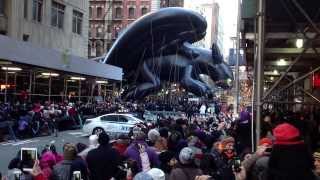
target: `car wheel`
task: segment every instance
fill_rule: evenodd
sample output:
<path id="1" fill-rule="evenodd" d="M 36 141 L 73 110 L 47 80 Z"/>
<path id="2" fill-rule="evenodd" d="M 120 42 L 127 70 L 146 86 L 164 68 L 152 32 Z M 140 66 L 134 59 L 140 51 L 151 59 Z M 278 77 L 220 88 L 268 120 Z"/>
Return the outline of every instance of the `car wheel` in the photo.
<path id="1" fill-rule="evenodd" d="M 96 128 L 95 127 L 92 133 L 92 135 L 98 135 L 103 132 L 104 132 L 104 129 L 103 129 L 99 127 Z"/>

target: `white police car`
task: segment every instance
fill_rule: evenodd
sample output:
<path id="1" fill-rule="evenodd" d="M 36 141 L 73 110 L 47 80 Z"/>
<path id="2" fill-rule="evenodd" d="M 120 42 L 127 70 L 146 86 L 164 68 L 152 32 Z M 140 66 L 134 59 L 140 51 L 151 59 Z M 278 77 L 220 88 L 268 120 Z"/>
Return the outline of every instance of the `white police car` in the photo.
<path id="1" fill-rule="evenodd" d="M 114 136 L 125 133 L 129 133 L 130 129 L 131 128 L 135 126 L 136 124 L 143 123 L 143 121 L 137 118 L 130 114 L 107 114 L 95 118 L 89 119 L 87 119 L 83 127 L 83 132 L 86 134 L 98 134 L 104 131 L 108 133 L 109 135 Z"/>

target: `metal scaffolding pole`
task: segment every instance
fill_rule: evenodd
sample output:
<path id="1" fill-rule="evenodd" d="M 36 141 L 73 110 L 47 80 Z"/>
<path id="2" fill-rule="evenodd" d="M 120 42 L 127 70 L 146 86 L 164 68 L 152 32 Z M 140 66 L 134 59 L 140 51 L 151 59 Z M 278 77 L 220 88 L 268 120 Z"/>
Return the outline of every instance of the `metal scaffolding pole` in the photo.
<path id="1" fill-rule="evenodd" d="M 33 80 L 32 82 L 33 78 L 32 76 L 33 72 L 31 71 L 30 70 L 29 77 L 29 101 L 30 103 L 32 99 L 31 98 L 32 90 L 32 86 Z"/>
<path id="2" fill-rule="evenodd" d="M 317 39 L 319 37 L 319 33 L 320 31 L 316 31 L 318 32 L 314 37 L 313 39 L 308 37 L 306 34 L 306 33 L 308 29 L 307 28 L 302 31 L 302 35 L 303 35 L 306 40 L 307 38 L 306 46 L 300 54 L 295 59 L 286 70 L 285 73 L 281 74 L 280 78 L 279 78 L 265 94 L 263 98 L 264 99 L 268 97 L 272 92 L 279 84 L 280 82 L 287 74 L 291 69 L 301 58 L 308 50 L 310 47 L 314 49 L 315 53 L 317 53 L 317 50 L 314 48 L 312 46 L 313 41 Z M 282 0 L 280 1 L 284 9 L 285 9 L 289 16 L 292 22 L 295 24 L 296 28 L 300 29 L 299 28 L 298 24 L 289 8 L 288 8 L 286 3 Z M 315 26 L 314 22 L 311 19 L 296 1 L 293 1 L 300 11 L 306 18 L 313 27 Z M 315 17 L 316 19 L 319 14 L 317 12 L 317 15 Z"/>
<path id="3" fill-rule="evenodd" d="M 49 79 L 49 88 L 48 89 L 49 93 L 47 94 L 49 94 L 48 99 L 49 102 L 51 102 L 51 93 L 52 79 L 51 74 L 50 72 Z"/>
<path id="4" fill-rule="evenodd" d="M 78 96 L 78 100 L 80 103 L 81 99 L 81 79 L 79 79 L 79 83 Z"/>
<path id="5" fill-rule="evenodd" d="M 5 94 L 4 98 L 4 102 L 7 103 L 7 95 L 8 81 L 8 72 L 6 69 L 5 74 L 5 87 L 4 96 Z"/>
<path id="6" fill-rule="evenodd" d="M 256 70 L 257 74 L 257 78 L 256 85 L 257 83 L 256 90 L 256 144 L 258 144 L 260 137 L 261 123 L 260 125 L 262 110 L 262 100 L 264 81 L 263 82 L 264 71 L 263 66 L 264 54 L 264 50 L 265 20 L 265 0 L 259 0 L 258 17 L 258 36 L 257 59 Z"/>
<path id="7" fill-rule="evenodd" d="M 235 84 L 234 101 L 235 99 L 234 106 L 234 113 L 238 113 L 239 109 L 239 99 L 240 89 L 239 74 L 239 70 L 240 52 L 240 34 L 241 16 L 241 0 L 238 0 L 238 11 L 237 28 L 237 32 L 236 36 L 237 40 L 236 45 L 236 58 L 235 75 Z"/>

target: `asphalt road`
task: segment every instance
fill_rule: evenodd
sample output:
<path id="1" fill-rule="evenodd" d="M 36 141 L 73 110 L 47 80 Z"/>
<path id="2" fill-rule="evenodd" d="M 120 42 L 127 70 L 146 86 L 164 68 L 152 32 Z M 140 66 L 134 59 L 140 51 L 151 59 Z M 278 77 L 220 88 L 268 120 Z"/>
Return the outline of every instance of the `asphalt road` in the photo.
<path id="1" fill-rule="evenodd" d="M 62 148 L 64 144 L 68 142 L 71 143 L 75 143 L 75 144 L 79 142 L 86 144 L 88 144 L 88 137 L 83 134 L 81 130 L 69 130 L 71 131 L 67 131 L 59 132 L 59 133 L 58 137 L 51 136 L 47 136 L 32 138 L 33 139 L 20 140 L 16 142 L 12 141 L 8 142 L 4 142 L 0 143 L 0 171 L 2 174 L 6 174 L 8 169 L 7 168 L 8 165 L 11 159 L 16 156 L 18 152 L 22 147 L 33 148 L 38 148 L 38 151 L 42 151 L 46 144 L 54 143 L 56 146 L 58 152 L 62 153 Z"/>

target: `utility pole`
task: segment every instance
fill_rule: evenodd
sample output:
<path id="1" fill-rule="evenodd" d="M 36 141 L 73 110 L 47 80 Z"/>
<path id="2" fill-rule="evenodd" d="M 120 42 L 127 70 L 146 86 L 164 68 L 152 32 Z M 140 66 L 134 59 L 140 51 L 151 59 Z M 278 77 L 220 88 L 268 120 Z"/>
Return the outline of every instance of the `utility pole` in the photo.
<path id="1" fill-rule="evenodd" d="M 258 13 L 257 12 L 258 20 L 258 33 L 257 54 L 256 73 L 257 77 L 256 82 L 256 129 L 256 143 L 257 145 L 260 139 L 261 124 L 260 124 L 262 116 L 261 117 L 262 111 L 262 105 L 263 89 L 264 83 L 263 79 L 264 73 L 263 65 L 264 57 L 264 46 L 265 26 L 265 0 L 259 0 Z"/>

